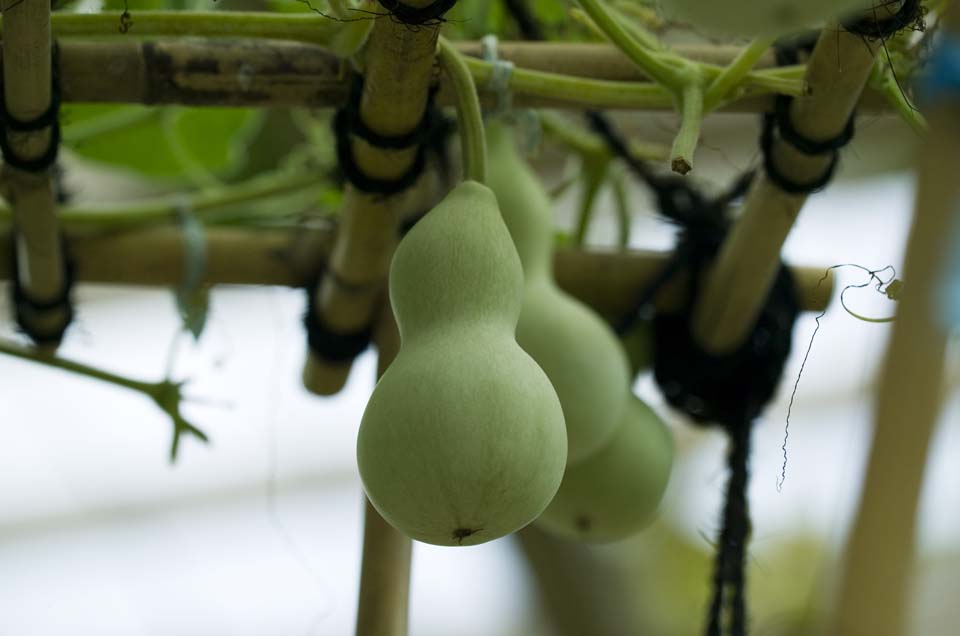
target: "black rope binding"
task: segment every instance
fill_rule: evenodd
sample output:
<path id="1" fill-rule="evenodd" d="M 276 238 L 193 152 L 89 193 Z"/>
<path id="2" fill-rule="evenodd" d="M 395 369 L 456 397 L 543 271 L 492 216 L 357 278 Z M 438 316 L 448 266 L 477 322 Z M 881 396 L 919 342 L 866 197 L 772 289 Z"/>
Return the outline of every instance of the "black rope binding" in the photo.
<path id="1" fill-rule="evenodd" d="M 55 40 L 51 48 L 51 100 L 46 110 L 33 120 L 21 120 L 13 117 L 6 108 L 6 98 L 3 77 L 0 68 L 0 150 L 4 163 L 16 169 L 31 173 L 44 173 L 53 169 L 54 187 L 58 201 L 64 193 L 60 183 L 62 176 L 56 166 L 61 138 L 59 115 L 61 100 L 61 91 L 59 79 L 59 48 Z M 17 327 L 37 345 L 56 345 L 60 343 L 66 330 L 74 317 L 72 295 L 75 279 L 72 261 L 61 237 L 61 251 L 64 260 L 63 281 L 60 292 L 52 299 L 40 300 L 31 296 L 22 284 L 19 267 L 17 232 L 11 232 L 11 300 Z M 33 133 L 50 129 L 49 145 L 43 154 L 30 160 L 22 157 L 11 147 L 9 133 Z M 64 318 L 58 325 L 46 331 L 38 329 L 35 324 L 37 315 L 59 311 Z"/>
<path id="2" fill-rule="evenodd" d="M 426 168 L 428 151 L 437 147 L 451 130 L 451 124 L 435 105 L 435 97 L 439 87 L 435 85 L 431 87 L 423 116 L 414 129 L 405 134 L 393 136 L 382 135 L 370 129 L 361 119 L 360 106 L 363 89 L 363 77 L 357 73 L 353 79 L 346 104 L 337 110 L 333 122 L 338 162 L 341 172 L 348 182 L 361 191 L 388 196 L 405 191 L 415 183 Z M 352 135 L 362 139 L 372 146 L 383 149 L 400 150 L 416 146 L 416 155 L 409 169 L 394 179 L 381 179 L 368 176 L 356 165 L 351 140 Z"/>
<path id="3" fill-rule="evenodd" d="M 56 161 L 61 140 L 59 113 L 61 101 L 61 91 L 59 79 L 59 48 L 54 40 L 51 51 L 52 60 L 51 71 L 51 99 L 48 108 L 36 118 L 29 120 L 19 120 L 9 113 L 6 107 L 6 99 L 2 69 L 0 69 L 0 153 L 7 165 L 25 172 L 38 173 L 48 170 Z M 50 129 L 49 145 L 43 154 L 36 158 L 28 159 L 17 154 L 10 144 L 9 133 L 34 133 Z"/>
<path id="4" fill-rule="evenodd" d="M 33 297 L 23 288 L 20 275 L 16 233 L 11 233 L 11 275 L 10 280 L 11 300 L 17 325 L 20 331 L 26 335 L 38 346 L 59 345 L 75 314 L 72 297 L 75 280 L 75 273 L 72 259 L 64 241 L 61 239 L 64 268 L 64 276 L 61 291 L 56 297 L 48 300 L 39 300 Z M 48 331 L 38 329 L 34 323 L 37 315 L 56 311 L 61 312 L 65 320 Z"/>
<path id="5" fill-rule="evenodd" d="M 329 362 L 338 363 L 351 361 L 366 350 L 370 344 L 372 337 L 372 327 L 368 326 L 358 331 L 347 333 L 335 331 L 325 323 L 317 310 L 315 301 L 320 282 L 323 277 L 323 270 L 305 287 L 306 295 L 306 309 L 303 321 L 307 334 L 308 348 L 318 357 Z"/>
<path id="6" fill-rule="evenodd" d="M 437 24 L 444 21 L 444 15 L 456 4 L 457 0 L 438 0 L 422 8 L 413 7 L 397 0 L 378 0 L 380 5 L 389 12 L 393 19 L 410 26 L 427 26 Z"/>
<path id="7" fill-rule="evenodd" d="M 896 14 L 880 19 L 877 15 L 878 7 L 874 6 L 872 15 L 866 15 L 854 21 L 842 24 L 844 30 L 870 40 L 886 40 L 892 37 L 902 30 L 914 26 L 922 29 L 923 18 L 925 11 L 920 0 L 905 0 Z M 880 6 L 889 4 L 889 0 L 885 0 Z"/>
<path id="8" fill-rule="evenodd" d="M 855 113 L 852 113 L 843 130 L 833 138 L 821 141 L 811 139 L 801 134 L 793 125 L 790 114 L 793 97 L 779 94 L 775 97 L 774 112 L 763 114 L 760 139 L 764 170 L 769 180 L 786 193 L 796 195 L 808 195 L 824 189 L 832 180 L 839 162 L 839 151 L 849 143 L 855 132 Z M 821 176 L 808 182 L 799 182 L 780 170 L 773 156 L 773 145 L 777 138 L 794 148 L 799 152 L 808 156 L 830 156 L 829 162 Z M 781 44 L 776 47 L 776 59 L 780 66 L 799 63 L 799 51 L 811 52 L 816 40 L 802 39 L 789 46 Z"/>

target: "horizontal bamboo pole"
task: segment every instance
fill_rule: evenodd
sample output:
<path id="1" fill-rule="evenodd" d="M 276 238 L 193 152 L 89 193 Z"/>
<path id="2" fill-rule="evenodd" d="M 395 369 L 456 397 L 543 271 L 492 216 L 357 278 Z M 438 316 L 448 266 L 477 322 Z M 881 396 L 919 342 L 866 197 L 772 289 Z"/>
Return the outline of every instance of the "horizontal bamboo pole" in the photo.
<path id="1" fill-rule="evenodd" d="M 60 73 L 64 101 L 90 103 L 134 103 L 152 105 L 240 106 L 255 107 L 330 107 L 342 104 L 349 85 L 339 58 L 323 47 L 306 43 L 268 40 L 195 39 L 173 40 L 120 40 L 106 41 L 65 40 L 61 42 Z M 575 78 L 589 78 L 599 90 L 582 92 L 558 91 L 555 86 L 532 83 L 513 89 L 513 104 L 519 107 L 633 109 L 673 111 L 672 97 L 646 80 L 642 73 L 614 47 L 604 44 L 503 42 L 498 48 L 500 58 L 514 62 L 517 68 Z M 737 47 L 679 46 L 677 52 L 692 59 L 720 65 L 731 62 L 738 51 Z M 721 108 L 727 112 L 764 112 L 772 107 L 770 96 L 749 96 Z M 882 96 L 868 90 L 859 105 L 866 113 L 892 112 Z M 437 102 L 448 107 L 454 104 L 454 94 L 444 77 Z M 479 55 L 479 43 L 461 42 L 457 45 L 465 52 Z M 492 104 L 496 99 L 480 86 L 482 99 Z"/>
<path id="2" fill-rule="evenodd" d="M 762 307 L 779 266 L 781 249 L 807 197 L 784 192 L 762 172 L 749 192 L 742 212 L 718 253 L 714 266 L 708 274 L 695 310 L 693 327 L 695 335 L 704 348 L 715 353 L 725 353 L 738 348 L 752 328 Z M 874 64 L 878 43 L 833 26 L 823 30 L 807 65 L 806 79 L 811 91 L 810 95 L 794 98 L 790 112 L 792 124 L 798 133 L 811 140 L 828 140 L 840 135 L 857 106 Z M 831 155 L 807 156 L 777 138 L 772 147 L 772 160 L 782 173 L 799 183 L 812 182 L 825 173 Z"/>
<path id="3" fill-rule="evenodd" d="M 3 196 L 11 202 L 17 229 L 18 258 L 21 288 L 32 299 L 40 302 L 53 300 L 61 295 L 65 282 L 65 269 L 56 214 L 56 195 L 51 173 L 27 173 L 4 163 L 0 177 Z M 50 3 L 46 0 L 3 0 L 0 4 L 8 30 L 2 42 L 3 57 L 2 64 L 6 107 L 11 116 L 20 121 L 29 121 L 43 114 L 51 105 L 51 52 Z M 0 134 L 7 134 L 13 151 L 23 159 L 32 160 L 44 155 L 51 142 L 51 134 L 48 128 L 37 132 L 17 133 L 0 130 Z M 34 309 L 24 310 L 22 321 L 41 334 L 58 333 L 70 317 L 62 308 L 43 310 Z"/>
<path id="4" fill-rule="evenodd" d="M 269 285 L 295 287 L 304 286 L 324 265 L 333 245 L 333 230 L 328 226 L 285 228 L 208 228 L 206 232 L 206 268 L 202 282 L 206 284 Z M 88 283 L 155 286 L 175 286 L 184 275 L 185 247 L 181 230 L 174 224 L 110 233 L 75 232 L 67 235 L 68 248 L 76 264 L 78 283 Z M 644 286 L 654 277 L 670 255 L 666 252 L 562 249 L 555 255 L 555 273 L 561 287 L 613 320 L 629 312 Z M 820 283 L 826 268 L 795 266 L 792 270 L 796 278 L 801 309 L 820 312 L 827 307 L 834 286 L 831 276 Z M 671 307 L 681 300 L 685 281 L 678 278 L 663 289 L 656 301 L 662 307 Z M 0 230 L 0 281 L 10 277 L 10 243 L 8 230 Z"/>

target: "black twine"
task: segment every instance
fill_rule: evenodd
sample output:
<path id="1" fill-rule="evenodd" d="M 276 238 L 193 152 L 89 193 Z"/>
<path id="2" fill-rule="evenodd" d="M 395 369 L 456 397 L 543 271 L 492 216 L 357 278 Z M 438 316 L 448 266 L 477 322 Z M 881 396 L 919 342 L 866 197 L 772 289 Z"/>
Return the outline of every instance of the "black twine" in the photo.
<path id="1" fill-rule="evenodd" d="M 378 0 L 380 5 L 389 12 L 393 19 L 401 23 L 411 26 L 426 26 L 438 24 L 444 21 L 444 14 L 456 4 L 457 0 L 438 0 L 422 8 L 413 7 L 397 0 Z"/>
<path id="2" fill-rule="evenodd" d="M 20 274 L 16 232 L 11 232 L 12 246 L 10 251 L 11 257 L 11 274 L 10 281 L 11 299 L 16 323 L 20 331 L 26 335 L 38 346 L 59 345 L 75 314 L 72 297 L 75 280 L 75 274 L 73 262 L 63 240 L 61 239 L 64 262 L 62 287 L 59 294 L 48 300 L 40 300 L 32 297 L 22 284 Z M 61 322 L 47 330 L 38 329 L 34 319 L 40 314 L 48 314 L 60 311 L 64 318 Z"/>
<path id="3" fill-rule="evenodd" d="M 55 40 L 51 49 L 52 64 L 51 69 L 51 98 L 47 109 L 37 117 L 29 120 L 20 120 L 11 115 L 7 109 L 3 74 L 0 68 L 0 154 L 7 165 L 25 172 L 40 173 L 49 169 L 57 160 L 61 138 L 59 115 L 61 100 L 61 91 L 59 79 L 59 49 Z M 48 148 L 39 156 L 30 160 L 21 156 L 10 145 L 9 133 L 36 133 L 48 129 L 50 133 Z"/>
<path id="4" fill-rule="evenodd" d="M 775 96 L 774 111 L 763 114 L 760 138 L 760 146 L 762 154 L 764 170 L 769 180 L 785 193 L 796 195 L 808 195 L 824 189 L 832 180 L 839 162 L 839 151 L 851 141 L 855 132 L 855 112 L 851 114 L 843 130 L 834 137 L 823 141 L 810 139 L 797 131 L 793 124 L 790 114 L 793 97 L 781 94 Z M 807 182 L 800 182 L 782 171 L 774 158 L 773 148 L 776 138 L 808 156 L 830 156 L 828 164 L 820 176 Z M 776 46 L 776 56 L 778 64 L 782 65 L 798 63 L 800 50 L 808 51 L 812 49 L 814 42 L 806 39 L 791 46 L 782 45 Z"/>
<path id="5" fill-rule="evenodd" d="M 363 77 L 358 74 L 353 79 L 346 104 L 337 110 L 332 123 L 336 141 L 336 149 L 339 166 L 346 180 L 358 189 L 366 192 L 388 196 L 404 191 L 416 183 L 426 167 L 428 150 L 437 150 L 451 130 L 451 124 L 435 105 L 435 97 L 438 90 L 437 84 L 431 87 L 424 113 L 417 125 L 410 132 L 393 136 L 382 135 L 370 129 L 361 119 L 360 107 L 363 90 Z M 357 166 L 353 152 L 352 136 L 356 136 L 374 147 L 391 150 L 399 150 L 416 147 L 416 153 L 412 164 L 405 172 L 393 179 L 385 179 L 370 177 Z"/>
<path id="6" fill-rule="evenodd" d="M 316 306 L 315 300 L 320 283 L 323 277 L 323 270 L 305 287 L 306 295 L 306 310 L 303 320 L 307 335 L 307 340 L 310 351 L 318 357 L 329 362 L 338 363 L 351 361 L 367 349 L 372 339 L 372 328 L 368 326 L 360 330 L 347 333 L 336 331 L 324 322 Z"/>
<path id="7" fill-rule="evenodd" d="M 842 25 L 844 30 L 870 40 L 886 40 L 892 37 L 904 29 L 922 24 L 923 17 L 925 12 L 923 7 L 919 0 L 904 0 L 899 10 L 894 14 L 882 19 L 877 16 L 877 5 L 873 9 L 872 14 Z M 881 6 L 890 3 L 885 1 Z"/>
<path id="8" fill-rule="evenodd" d="M 722 245 L 729 228 L 727 211 L 732 201 L 744 195 L 751 182 L 752 173 L 743 174 L 725 193 L 714 199 L 707 198 L 682 177 L 658 175 L 626 153 L 625 145 L 602 115 L 592 112 L 588 117 L 593 129 L 646 181 L 656 195 L 661 214 L 681 228 L 675 252 L 654 279 L 640 293 L 636 308 L 617 329 L 626 330 L 639 318 L 644 307 L 650 305 L 659 290 L 681 272 L 687 276 L 686 302 L 678 312 L 654 314 L 654 378 L 669 403 L 702 425 L 718 424 L 729 437 L 728 481 L 713 576 L 713 598 L 708 610 L 706 629 L 707 636 L 745 636 L 747 627 L 745 558 L 750 529 L 747 493 L 751 424 L 772 398 L 791 348 L 792 331 L 798 312 L 795 286 L 789 270 L 781 264 L 769 296 L 753 328 L 743 344 L 733 352 L 720 355 L 704 351 L 693 337 L 691 325 L 695 300 L 699 297 L 701 277 Z"/>

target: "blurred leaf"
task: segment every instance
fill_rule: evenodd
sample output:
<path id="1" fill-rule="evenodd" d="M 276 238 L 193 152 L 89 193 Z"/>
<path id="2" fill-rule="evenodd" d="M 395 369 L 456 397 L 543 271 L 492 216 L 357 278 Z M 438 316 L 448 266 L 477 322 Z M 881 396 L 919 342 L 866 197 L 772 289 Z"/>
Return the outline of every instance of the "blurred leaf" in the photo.
<path id="1" fill-rule="evenodd" d="M 210 298 L 210 288 L 205 285 L 189 290 L 181 288 L 175 292 L 177 306 L 183 328 L 191 334 L 195 341 L 199 340 L 205 327 L 209 310 Z"/>
<path id="2" fill-rule="evenodd" d="M 540 22 L 550 24 L 562 23 L 566 18 L 566 7 L 565 3 L 558 0 L 532 0 L 534 13 Z"/>
<path id="3" fill-rule="evenodd" d="M 122 11 L 126 9 L 133 15 L 135 11 L 156 10 L 171 8 L 174 3 L 163 0 L 134 0 L 131 2 L 128 0 L 104 0 L 103 7 L 103 11 Z"/>
<path id="4" fill-rule="evenodd" d="M 134 106 L 68 105 L 63 108 L 65 142 L 77 154 L 90 160 L 134 171 L 144 176 L 165 179 L 185 179 L 192 168 L 227 177 L 242 168 L 247 158 L 247 144 L 259 128 L 262 113 L 256 110 L 229 108 L 191 108 L 163 109 Z M 162 113 L 173 113 L 172 129 L 176 136 L 172 138 L 164 124 Z"/>

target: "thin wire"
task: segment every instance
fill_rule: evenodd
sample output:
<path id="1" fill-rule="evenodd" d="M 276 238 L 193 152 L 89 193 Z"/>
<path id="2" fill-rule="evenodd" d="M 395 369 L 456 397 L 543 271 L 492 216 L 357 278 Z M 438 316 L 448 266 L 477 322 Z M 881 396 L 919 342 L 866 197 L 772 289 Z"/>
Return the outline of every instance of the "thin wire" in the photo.
<path id="1" fill-rule="evenodd" d="M 828 278 L 832 270 L 845 267 L 856 267 L 869 275 L 867 282 L 857 285 L 852 284 L 845 286 L 840 295 L 840 302 L 844 309 L 852 315 L 857 316 L 847 308 L 844 299 L 844 295 L 850 288 L 863 288 L 870 285 L 874 280 L 878 281 L 875 288 L 878 292 L 883 293 L 884 287 L 889 285 L 896 277 L 896 269 L 891 265 L 875 270 L 871 270 L 858 264 L 846 263 L 831 266 L 827 268 L 815 288 L 816 289 Z M 788 445 L 791 414 L 800 381 L 812 349 L 814 340 L 821 326 L 820 320 L 826 314 L 826 307 L 820 314 L 815 317 L 816 326 L 809 342 L 789 400 L 784 432 L 784 437 L 781 448 L 783 457 L 783 461 L 780 475 L 777 481 L 777 491 L 782 493 L 782 488 L 786 478 L 786 472 L 788 460 Z M 889 270 L 891 274 L 889 280 L 884 280 L 877 275 Z"/>

